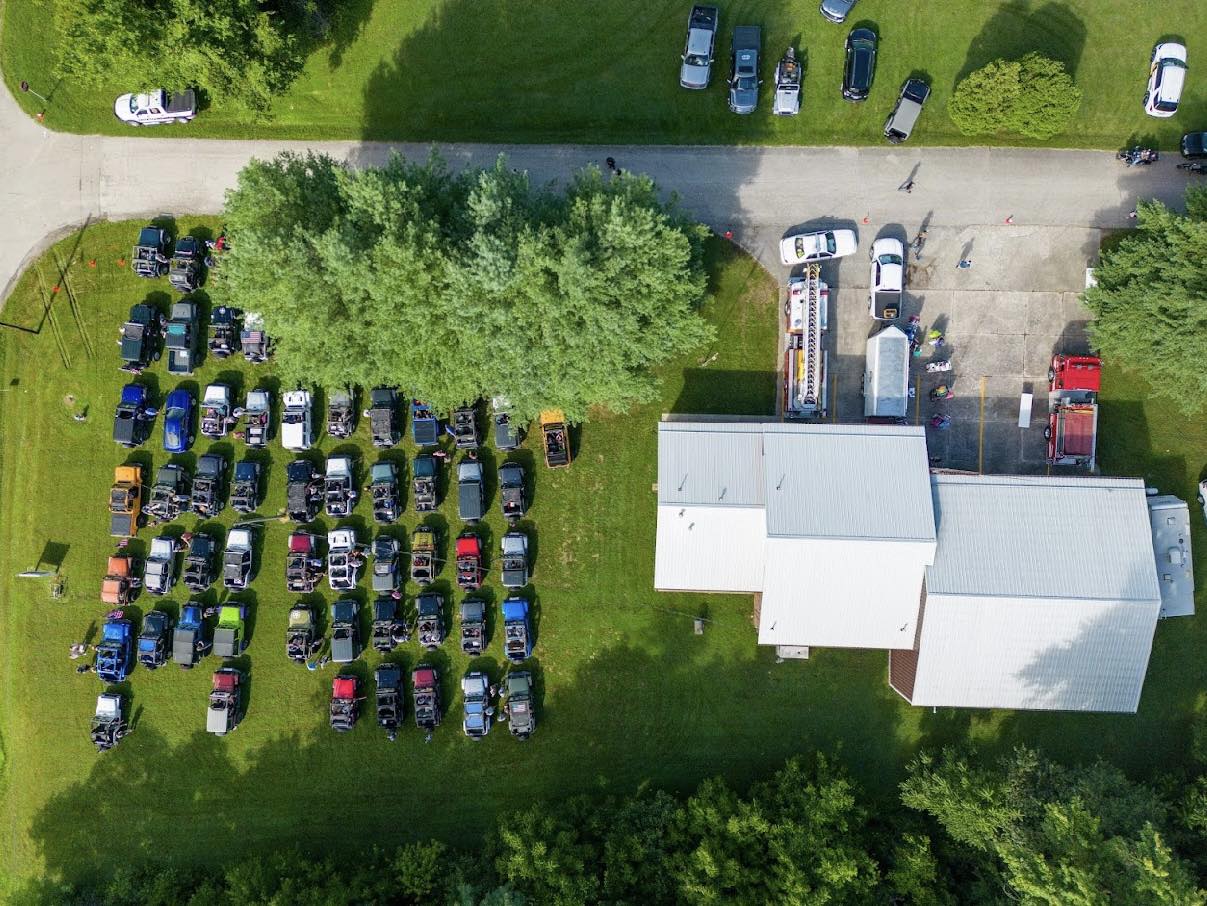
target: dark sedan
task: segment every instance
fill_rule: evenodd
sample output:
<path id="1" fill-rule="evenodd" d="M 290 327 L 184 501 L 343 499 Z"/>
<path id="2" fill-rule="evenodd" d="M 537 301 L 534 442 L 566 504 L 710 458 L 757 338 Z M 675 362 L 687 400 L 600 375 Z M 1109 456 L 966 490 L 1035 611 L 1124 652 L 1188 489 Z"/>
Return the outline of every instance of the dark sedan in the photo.
<path id="1" fill-rule="evenodd" d="M 1195 132 L 1184 135 L 1181 142 L 1181 153 L 1184 158 L 1191 159 L 1207 159 L 1207 132 Z"/>
<path id="2" fill-rule="evenodd" d="M 873 81 L 877 46 L 877 35 L 868 28 L 856 28 L 850 32 L 846 44 L 846 59 L 844 69 L 842 92 L 844 98 L 855 101 L 861 101 L 867 98 Z"/>

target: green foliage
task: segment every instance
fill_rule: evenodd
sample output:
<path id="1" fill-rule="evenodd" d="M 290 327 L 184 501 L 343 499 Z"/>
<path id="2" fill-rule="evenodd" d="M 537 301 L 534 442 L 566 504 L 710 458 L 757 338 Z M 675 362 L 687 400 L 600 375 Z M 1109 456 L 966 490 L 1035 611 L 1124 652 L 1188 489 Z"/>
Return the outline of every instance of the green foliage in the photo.
<path id="1" fill-rule="evenodd" d="M 1207 369 L 1202 368 L 1207 356 L 1207 188 L 1193 187 L 1186 192 L 1187 214 L 1182 216 L 1156 201 L 1139 204 L 1138 227 L 1114 245 L 1104 247 L 1095 274 L 1098 285 L 1085 291 L 1085 302 L 1097 317 L 1090 325 L 1091 335 L 1101 354 L 1131 369 L 1144 372 L 1155 394 L 1171 399 L 1188 415 L 1201 410 L 1207 401 Z"/>
<path id="2" fill-rule="evenodd" d="M 949 116 L 964 135 L 1014 133 L 1037 139 L 1047 139 L 1061 132 L 1079 108 L 1082 94 L 1061 63 L 1036 53 L 1029 53 L 1018 61 L 996 60 L 973 72 L 958 84 L 948 102 Z"/>
<path id="3" fill-rule="evenodd" d="M 705 297 L 704 228 L 683 222 L 661 204 L 649 179 L 628 175 L 606 181 L 594 167 L 580 173 L 562 194 L 536 190 L 501 158 L 492 169 L 453 174 L 436 158 L 417 166 L 396 157 L 381 169 L 349 170 L 324 157 L 287 155 L 246 166 L 227 202 L 226 218 L 233 249 L 225 256 L 213 294 L 220 303 L 263 312 L 284 380 L 328 387 L 394 385 L 445 411 L 481 397 L 505 396 L 521 421 L 534 417 L 544 408 L 562 408 L 572 421 L 583 421 L 593 405 L 619 411 L 657 395 L 651 368 L 710 339 L 712 331 L 697 312 Z"/>
<path id="4" fill-rule="evenodd" d="M 128 81 L 131 91 L 155 87 L 200 89 L 210 100 L 238 108 L 259 118 L 267 115 L 273 95 L 285 91 L 302 70 L 309 47 L 300 34 L 303 20 L 314 11 L 292 3 L 281 10 L 268 10 L 257 0 L 63 0 L 55 6 L 56 21 L 62 36 L 57 64 L 61 75 L 91 85 L 105 84 L 116 70 Z"/>
<path id="5" fill-rule="evenodd" d="M 1121 772 L 1103 764 L 1068 769 L 1047 761 L 1031 750 L 1019 749 L 995 767 L 983 766 L 950 749 L 936 757 L 923 755 L 913 764 L 901 790 L 904 804 L 933 816 L 953 840 L 967 848 L 982 875 L 993 877 L 1011 898 L 1024 903 L 1092 906 L 1106 901 L 1179 904 L 1207 903 L 1207 894 L 1198 889 L 1190 868 L 1171 848 L 1166 839 L 1167 808 L 1151 790 L 1128 781 Z"/>

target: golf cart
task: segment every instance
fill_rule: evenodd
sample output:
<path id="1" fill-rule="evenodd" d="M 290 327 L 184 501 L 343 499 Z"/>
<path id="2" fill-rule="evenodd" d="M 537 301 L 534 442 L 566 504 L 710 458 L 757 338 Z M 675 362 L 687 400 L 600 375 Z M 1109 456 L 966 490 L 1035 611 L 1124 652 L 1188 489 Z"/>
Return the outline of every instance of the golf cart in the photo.
<path id="1" fill-rule="evenodd" d="M 223 554 L 223 583 L 225 588 L 232 590 L 242 590 L 248 587 L 251 577 L 253 554 L 253 536 L 252 527 L 245 525 L 235 525 L 229 531 L 225 550 Z"/>
<path id="2" fill-rule="evenodd" d="M 192 512 L 203 518 L 212 518 L 218 515 L 224 507 L 224 490 L 223 486 L 226 467 L 225 457 L 219 454 L 208 453 L 201 456 L 197 461 L 196 471 L 193 481 L 190 505 Z"/>
<path id="3" fill-rule="evenodd" d="M 102 581 L 101 602 L 117 607 L 124 606 L 134 600 L 142 582 L 135 576 L 137 561 L 128 555 L 119 554 L 108 557 L 106 573 Z"/>
<path id="4" fill-rule="evenodd" d="M 281 423 L 281 442 L 284 450 L 303 451 L 309 449 L 314 443 L 312 423 L 312 399 L 309 391 L 302 389 L 287 392 L 282 395 L 284 408 Z"/>
<path id="5" fill-rule="evenodd" d="M 430 731 L 439 726 L 442 717 L 438 673 L 435 667 L 421 663 L 412 672 L 413 703 L 416 724 L 418 728 Z"/>
<path id="6" fill-rule="evenodd" d="M 177 547 L 176 539 L 170 536 L 159 536 L 152 539 L 144 567 L 144 586 L 150 594 L 161 596 L 170 592 L 176 581 L 175 566 Z"/>
<path id="7" fill-rule="evenodd" d="M 383 663 L 375 671 L 374 675 L 376 687 L 376 716 L 379 727 L 385 730 L 389 740 L 393 742 L 404 718 L 403 702 L 402 698 L 403 690 L 402 672 L 400 667 L 393 663 Z"/>
<path id="8" fill-rule="evenodd" d="M 532 676 L 528 671 L 508 672 L 504 686 L 505 696 L 501 709 L 508 720 L 511 735 L 522 741 L 527 740 L 535 730 L 536 723 L 535 714 Z"/>
<path id="9" fill-rule="evenodd" d="M 509 451 L 519 448 L 522 438 L 520 428 L 516 425 L 507 409 L 509 404 L 503 397 L 493 397 L 492 402 L 493 416 L 494 444 L 499 451 Z"/>
<path id="10" fill-rule="evenodd" d="M 486 647 L 486 601 L 476 598 L 466 598 L 462 603 L 460 609 L 461 637 L 461 650 L 467 655 L 473 657 L 481 656 Z"/>
<path id="11" fill-rule="evenodd" d="M 208 342 L 209 352 L 217 358 L 224 359 L 232 355 L 237 349 L 239 330 L 238 320 L 239 312 L 226 306 L 219 306 L 212 311 L 210 322 L 210 336 Z"/>
<path id="12" fill-rule="evenodd" d="M 316 630 L 313 612 L 308 604 L 298 603 L 289 610 L 286 638 L 286 654 L 289 659 L 300 664 L 305 664 L 314 647 Z"/>
<path id="13" fill-rule="evenodd" d="M 490 703 L 490 685 L 485 673 L 474 671 L 463 677 L 461 684 L 463 700 L 463 731 L 468 738 L 475 741 L 483 738 L 488 734 L 492 721 L 493 708 Z"/>
<path id="14" fill-rule="evenodd" d="M 411 400 L 411 414 L 413 438 L 417 446 L 424 448 L 438 445 L 440 436 L 439 423 L 432 411 L 427 405 L 417 400 Z"/>
<path id="15" fill-rule="evenodd" d="M 203 247 L 199 240 L 192 236 L 185 236 L 176 241 L 169 265 L 169 282 L 178 292 L 187 293 L 195 291 L 201 283 L 201 263 L 203 256 Z"/>
<path id="16" fill-rule="evenodd" d="M 133 629 L 130 621 L 122 618 L 122 612 L 118 610 L 112 612 L 107 618 L 102 629 L 100 642 L 97 644 L 94 669 L 98 677 L 103 683 L 112 684 L 123 682 L 129 674 L 133 657 Z"/>
<path id="17" fill-rule="evenodd" d="M 356 588 L 363 566 L 364 558 L 357 544 L 354 530 L 349 528 L 335 529 L 328 533 L 328 580 L 330 588 L 335 591 L 350 591 Z"/>
<path id="18" fill-rule="evenodd" d="M 129 732 L 130 728 L 123 715 L 123 699 L 119 693 L 106 692 L 98 696 L 95 712 L 90 726 L 90 738 L 99 753 L 112 749 Z"/>
<path id="19" fill-rule="evenodd" d="M 237 727 L 240 717 L 242 672 L 232 667 L 223 667 L 214 673 L 208 702 L 206 731 L 215 735 L 223 736 Z"/>
<path id="20" fill-rule="evenodd" d="M 225 436 L 234 420 L 231 415 L 231 400 L 230 389 L 226 384 L 214 383 L 206 386 L 201 405 L 201 434 L 214 440 L 220 439 Z"/>
<path id="21" fill-rule="evenodd" d="M 476 523 L 485 516 L 484 472 L 480 461 L 467 457 L 460 462 L 457 469 L 458 485 L 458 511 L 460 520 L 470 523 Z"/>
<path id="22" fill-rule="evenodd" d="M 380 533 L 373 543 L 373 553 L 374 559 L 371 582 L 373 592 L 387 594 L 397 589 L 400 585 L 399 563 L 400 545 L 397 539 Z"/>
<path id="23" fill-rule="evenodd" d="M 172 659 L 183 669 L 190 669 L 208 652 L 211 645 L 207 637 L 202 607 L 195 603 L 189 603 L 182 608 L 181 615 L 173 631 L 172 646 Z"/>
<path id="24" fill-rule="evenodd" d="M 139 525 L 142 509 L 143 484 L 141 467 L 135 464 L 116 466 L 114 472 L 114 482 L 110 490 L 108 510 L 110 514 L 110 535 L 116 537 L 131 537 L 135 535 Z"/>
<path id="25" fill-rule="evenodd" d="M 296 459 L 286 467 L 287 486 L 286 491 L 287 515 L 290 520 L 300 523 L 308 523 L 316 518 L 323 501 L 323 481 L 312 462 L 305 459 Z"/>
<path id="26" fill-rule="evenodd" d="M 504 643 L 505 655 L 511 663 L 520 663 L 532 655 L 532 646 L 529 619 L 529 608 L 527 599 L 516 597 L 505 599 L 502 606 L 504 625 Z"/>
<path id="27" fill-rule="evenodd" d="M 182 581 L 186 588 L 196 593 L 204 592 L 215 580 L 214 562 L 218 544 L 210 535 L 198 533 L 193 536 L 184 560 Z"/>
<path id="28" fill-rule="evenodd" d="M 289 535 L 285 573 L 287 589 L 290 593 L 305 594 L 312 593 L 325 573 L 324 561 L 319 555 L 319 536 L 303 532 L 294 532 Z"/>
<path id="29" fill-rule="evenodd" d="M 409 640 L 409 630 L 404 620 L 399 618 L 399 604 L 395 598 L 387 595 L 376 598 L 373 606 L 372 647 L 379 652 L 388 653 L 398 645 Z"/>
<path id="30" fill-rule="evenodd" d="M 422 453 L 415 457 L 412 492 L 416 511 L 421 513 L 434 511 L 438 504 L 438 466 L 436 458 L 430 454 Z"/>
<path id="31" fill-rule="evenodd" d="M 153 416 L 147 416 L 148 391 L 146 387 L 138 384 L 129 384 L 122 387 L 118 405 L 115 410 L 113 428 L 113 440 L 123 447 L 132 448 L 139 446 L 148 439 Z"/>
<path id="32" fill-rule="evenodd" d="M 164 229 L 149 224 L 141 229 L 131 255 L 132 270 L 139 278 L 155 279 L 163 276 L 168 270 L 169 260 L 166 255 L 167 248 L 170 238 Z"/>
<path id="33" fill-rule="evenodd" d="M 137 659 L 139 664 L 152 671 L 166 663 L 168 658 L 168 641 L 172 623 L 170 616 L 165 612 L 158 610 L 151 610 L 143 616 L 142 630 L 137 641 Z"/>
<path id="34" fill-rule="evenodd" d="M 264 330 L 263 317 L 257 313 L 246 313 L 243 318 L 243 322 L 239 337 L 242 352 L 247 362 L 254 364 L 261 364 L 267 361 L 271 354 L 271 342 Z"/>
<path id="35" fill-rule="evenodd" d="M 235 464 L 231 494 L 231 506 L 237 512 L 245 515 L 253 513 L 257 509 L 260 502 L 261 463 L 244 458 Z"/>
<path id="36" fill-rule="evenodd" d="M 359 716 L 359 679 L 353 675 L 339 675 L 334 678 L 329 713 L 330 727 L 337 732 L 347 732 L 352 730 Z"/>
<path id="37" fill-rule="evenodd" d="M 249 448 L 266 448 L 271 434 L 271 392 L 266 390 L 255 390 L 247 392 L 244 409 L 244 413 L 246 420 L 244 439 Z"/>
<path id="38" fill-rule="evenodd" d="M 443 643 L 445 636 L 443 621 L 443 598 L 439 593 L 428 592 L 418 596 L 416 600 L 417 619 L 416 628 L 419 643 L 425 649 L 431 651 L 436 649 Z"/>
<path id="39" fill-rule="evenodd" d="M 353 462 L 349 456 L 329 456 L 326 461 L 326 472 L 324 486 L 324 502 L 326 514 L 330 517 L 339 518 L 351 515 L 358 494 L 353 483 Z"/>
<path id="40" fill-rule="evenodd" d="M 790 46 L 777 65 L 775 73 L 775 87 L 773 115 L 798 115 L 800 108 L 800 102 L 802 75 L 802 68 L 795 56 L 795 50 Z"/>
<path id="41" fill-rule="evenodd" d="M 436 560 L 436 536 L 432 527 L 420 526 L 412 533 L 411 550 L 411 564 L 410 571 L 411 579 L 422 587 L 431 584 L 438 570 Z"/>
<path id="42" fill-rule="evenodd" d="M 327 432 L 332 438 L 345 439 L 351 436 L 355 432 L 356 420 L 353 395 L 350 390 L 332 391 L 328 397 L 327 418 Z"/>
<path id="43" fill-rule="evenodd" d="M 151 362 L 159 359 L 160 317 L 149 304 L 139 303 L 131 308 L 128 319 L 120 328 L 119 337 L 120 357 L 123 363 L 122 370 L 136 373 L 149 366 Z"/>
<path id="44" fill-rule="evenodd" d="M 499 470 L 498 476 L 501 499 L 501 508 L 504 516 L 512 525 L 525 516 L 527 511 L 527 505 L 525 485 L 525 473 L 522 465 L 515 462 L 506 462 Z"/>
<path id="45" fill-rule="evenodd" d="M 470 591 L 478 589 L 481 585 L 483 580 L 482 547 L 480 538 L 475 534 L 466 532 L 458 537 L 455 544 L 456 568 L 456 581 L 458 586 L 464 590 Z"/>
<path id="46" fill-rule="evenodd" d="M 119 96 L 114 103 L 114 115 L 121 121 L 131 126 L 149 126 L 174 123 L 187 123 L 197 115 L 197 99 L 193 88 L 170 93 L 163 89 L 152 89 L 144 92 L 127 93 Z"/>
<path id="47" fill-rule="evenodd" d="M 569 432 L 564 415 L 560 410 L 548 410 L 540 414 L 540 424 L 542 432 L 544 455 L 546 465 L 551 468 L 555 468 L 568 466 L 572 460 Z"/>
<path id="48" fill-rule="evenodd" d="M 372 388 L 370 395 L 370 408 L 367 413 L 370 423 L 372 442 L 375 447 L 386 448 L 392 447 L 398 443 L 400 436 L 397 424 L 397 396 L 394 389 L 386 387 Z"/>
<path id="49" fill-rule="evenodd" d="M 506 533 L 501 540 L 501 569 L 503 586 L 507 588 L 523 588 L 529 583 L 528 539 L 525 532 L 512 530 Z"/>
<path id="50" fill-rule="evenodd" d="M 383 460 L 373 464 L 370 471 L 370 488 L 374 520 L 381 524 L 389 524 L 395 522 L 399 516 L 398 484 L 396 466 L 391 462 Z"/>
<path id="51" fill-rule="evenodd" d="M 360 652 L 358 611 L 359 607 L 357 601 L 350 599 L 340 599 L 331 605 L 330 613 L 332 633 L 330 652 L 332 660 L 336 663 L 348 663 L 356 659 Z"/>
<path id="52" fill-rule="evenodd" d="M 165 344 L 168 355 L 167 372 L 176 375 L 188 375 L 192 373 L 197 363 L 198 347 L 199 314 L 197 304 L 189 299 L 174 303 L 171 307 L 171 317 L 165 330 Z"/>
<path id="53" fill-rule="evenodd" d="M 452 414 L 452 424 L 455 447 L 461 450 L 475 449 L 480 445 L 475 406 L 457 408 Z"/>
<path id="54" fill-rule="evenodd" d="M 168 522 L 177 518 L 185 507 L 190 503 L 190 478 L 181 466 L 174 464 L 166 464 L 158 470 L 147 501 L 142 510 L 156 523 Z"/>
<path id="55" fill-rule="evenodd" d="M 222 606 L 219 611 L 218 622 L 213 638 L 213 653 L 217 656 L 227 658 L 240 656 L 245 646 L 245 630 L 246 606 L 238 603 L 229 603 Z"/>

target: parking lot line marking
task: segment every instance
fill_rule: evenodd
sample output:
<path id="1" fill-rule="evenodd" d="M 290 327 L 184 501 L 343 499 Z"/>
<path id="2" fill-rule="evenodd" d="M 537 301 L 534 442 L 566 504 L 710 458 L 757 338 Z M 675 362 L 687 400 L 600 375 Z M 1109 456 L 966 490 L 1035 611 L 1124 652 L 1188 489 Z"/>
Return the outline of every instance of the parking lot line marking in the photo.
<path id="1" fill-rule="evenodd" d="M 915 374 L 915 424 L 916 426 L 920 424 L 920 374 Z"/>
<path id="2" fill-rule="evenodd" d="M 830 397 L 832 422 L 837 422 L 838 415 L 837 410 L 837 375 L 833 373 L 831 381 L 831 393 Z"/>
<path id="3" fill-rule="evenodd" d="M 979 427 L 978 432 L 978 473 L 983 475 L 983 451 L 985 404 L 985 398 L 987 378 L 982 375 L 980 383 Z"/>

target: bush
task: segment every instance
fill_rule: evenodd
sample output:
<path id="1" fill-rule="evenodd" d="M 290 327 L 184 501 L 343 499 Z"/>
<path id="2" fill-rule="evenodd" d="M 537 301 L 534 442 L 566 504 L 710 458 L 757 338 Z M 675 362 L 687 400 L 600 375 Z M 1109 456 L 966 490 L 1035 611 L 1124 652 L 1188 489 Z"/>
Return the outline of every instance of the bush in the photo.
<path id="1" fill-rule="evenodd" d="M 1079 106 L 1082 95 L 1061 63 L 1032 52 L 1017 61 L 997 60 L 974 72 L 959 83 L 948 103 L 948 113 L 955 124 L 964 135 L 998 134 L 1011 132 L 1035 139 L 1048 139 L 1062 131 Z"/>

